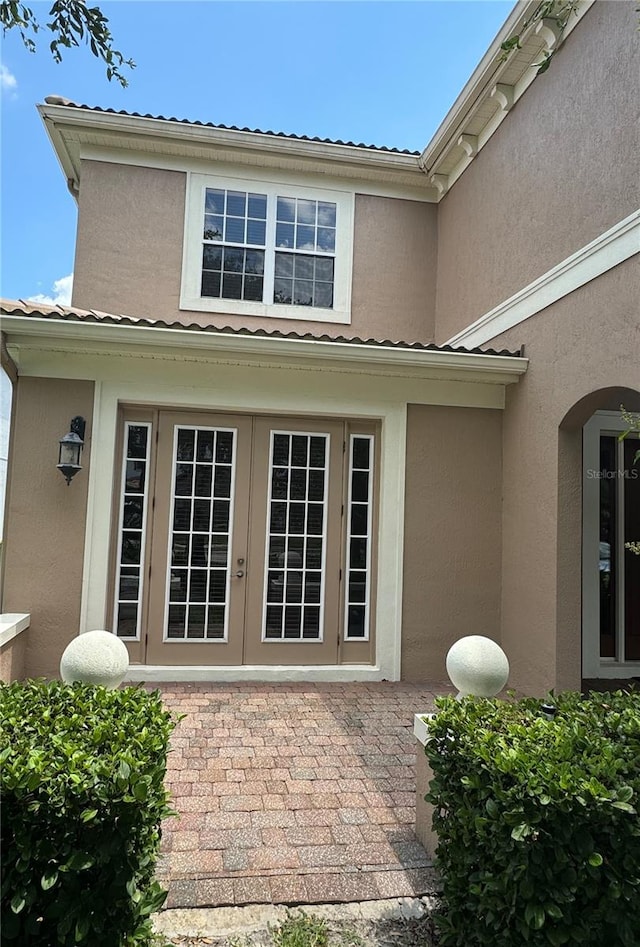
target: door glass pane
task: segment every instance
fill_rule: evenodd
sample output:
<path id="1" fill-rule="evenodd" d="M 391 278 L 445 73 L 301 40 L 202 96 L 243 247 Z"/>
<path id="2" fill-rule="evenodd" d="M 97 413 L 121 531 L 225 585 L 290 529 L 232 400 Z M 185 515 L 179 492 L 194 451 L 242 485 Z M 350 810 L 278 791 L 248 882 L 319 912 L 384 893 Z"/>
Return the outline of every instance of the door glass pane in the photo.
<path id="1" fill-rule="evenodd" d="M 625 548 L 624 557 L 624 593 L 625 661 L 640 661 L 640 556 Z M 635 457 L 640 448 L 640 438 L 630 437 L 623 442 L 623 460 L 624 478 L 621 483 L 621 487 L 624 492 L 624 542 L 640 542 L 640 457 L 636 463 Z"/>
<path id="2" fill-rule="evenodd" d="M 115 585 L 114 622 L 113 630 L 119 637 L 131 640 L 139 638 L 142 606 L 146 523 L 146 515 L 148 504 L 148 469 L 151 438 L 150 433 L 151 425 L 146 423 L 125 422 L 124 433 L 119 525 Z"/>
<path id="3" fill-rule="evenodd" d="M 169 544 L 169 573 L 166 638 L 170 640 L 226 640 L 228 615 L 232 509 L 235 466 L 235 431 L 177 426 L 175 435 L 172 516 Z"/>
<path id="4" fill-rule="evenodd" d="M 263 620 L 263 641 L 285 641 L 322 640 L 322 605 L 324 598 L 324 577 L 322 569 L 326 536 L 326 488 L 329 434 L 314 435 L 295 432 L 271 432 L 271 468 L 269 472 L 269 531 L 265 586 L 266 598 Z"/>
<path id="5" fill-rule="evenodd" d="M 373 437 L 369 435 L 352 435 L 350 439 L 347 532 L 347 572 L 345 614 L 345 639 L 350 640 L 366 640 L 369 634 L 368 623 L 371 573 L 371 551 L 372 539 L 371 530 L 373 465 Z"/>
<path id="6" fill-rule="evenodd" d="M 617 563 L 616 546 L 617 506 L 616 469 L 617 439 L 613 436 L 603 436 L 600 440 L 600 481 L 599 560 L 600 618 L 600 657 L 616 657 L 616 597 Z"/>

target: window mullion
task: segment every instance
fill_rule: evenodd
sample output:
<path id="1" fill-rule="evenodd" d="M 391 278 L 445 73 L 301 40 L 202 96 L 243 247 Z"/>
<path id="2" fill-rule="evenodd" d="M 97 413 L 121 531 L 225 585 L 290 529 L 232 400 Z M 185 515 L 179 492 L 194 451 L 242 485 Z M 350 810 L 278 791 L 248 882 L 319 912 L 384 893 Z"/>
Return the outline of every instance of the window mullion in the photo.
<path id="1" fill-rule="evenodd" d="M 270 305 L 273 303 L 275 268 L 275 243 L 276 221 L 276 203 L 277 197 L 275 191 L 271 190 L 267 195 L 267 216 L 265 258 L 263 294 L 263 303 Z"/>

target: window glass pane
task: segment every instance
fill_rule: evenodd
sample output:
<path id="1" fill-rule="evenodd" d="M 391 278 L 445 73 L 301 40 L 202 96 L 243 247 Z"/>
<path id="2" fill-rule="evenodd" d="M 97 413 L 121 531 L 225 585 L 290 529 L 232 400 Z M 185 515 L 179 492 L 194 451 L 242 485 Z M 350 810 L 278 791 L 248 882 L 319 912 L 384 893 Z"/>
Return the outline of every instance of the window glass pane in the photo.
<path id="1" fill-rule="evenodd" d="M 207 593 L 207 585 L 208 573 L 203 569 L 198 569 L 191 572 L 189 588 L 189 601 L 194 602 L 202 602 L 206 601 Z"/>
<path id="2" fill-rule="evenodd" d="M 176 466 L 174 490 L 176 495 L 181 496 L 188 496 L 192 494 L 193 476 L 193 464 L 179 464 Z"/>
<path id="3" fill-rule="evenodd" d="M 276 253 L 275 258 L 275 273 L 276 277 L 292 277 L 293 273 L 294 256 L 292 254 L 284 253 Z"/>
<path id="4" fill-rule="evenodd" d="M 128 493 L 144 493 L 146 466 L 145 462 L 137 460 L 132 460 L 126 462 L 126 476 L 125 491 Z"/>
<path id="5" fill-rule="evenodd" d="M 290 224 L 278 223 L 276 229 L 276 246 L 288 248 L 293 248 L 294 244 L 294 226 Z"/>
<path id="6" fill-rule="evenodd" d="M 205 217 L 203 236 L 205 240 L 222 240 L 223 232 L 223 218 L 207 214 Z"/>
<path id="7" fill-rule="evenodd" d="M 315 225 L 316 221 L 316 212 L 317 202 L 310 200 L 298 199 L 297 204 L 297 219 L 299 223 Z"/>
<path id="8" fill-rule="evenodd" d="M 206 610 L 204 605 L 191 605 L 188 607 L 187 636 L 190 639 L 195 639 L 204 638 L 204 634 L 205 616 Z"/>
<path id="9" fill-rule="evenodd" d="M 231 463 L 233 454 L 233 433 L 230 431 L 218 431 L 216 437 L 216 454 L 215 458 L 217 463 Z"/>
<path id="10" fill-rule="evenodd" d="M 220 296 L 221 278 L 219 273 L 208 271 L 203 272 L 201 287 L 201 295 L 205 297 L 219 298 Z"/>
<path id="11" fill-rule="evenodd" d="M 283 606 L 274 605 L 267 605 L 266 611 L 265 634 L 265 638 L 278 638 L 282 637 Z"/>
<path id="12" fill-rule="evenodd" d="M 293 281 L 280 278 L 276 278 L 274 282 L 274 304 L 291 304 L 293 291 Z"/>
<path id="13" fill-rule="evenodd" d="M 284 639 L 295 639 L 301 637 L 301 630 L 302 608 L 298 605 L 290 605 L 285 607 L 284 626 Z"/>
<path id="14" fill-rule="evenodd" d="M 307 472 L 303 469 L 295 469 L 291 471 L 290 490 L 290 498 L 296 500 L 303 500 L 306 498 L 307 488 Z"/>
<path id="15" fill-rule="evenodd" d="M 210 572 L 209 585 L 209 601 L 214 602 L 224 602 L 226 598 L 226 583 L 227 579 L 226 570 L 216 569 Z"/>
<path id="16" fill-rule="evenodd" d="M 214 432 L 202 430 L 198 431 L 196 459 L 200 461 L 212 462 L 213 458 L 213 448 Z"/>
<path id="17" fill-rule="evenodd" d="M 322 564 L 322 539 L 308 538 L 306 546 L 306 557 L 305 564 L 307 568 L 316 569 L 320 569 Z"/>
<path id="18" fill-rule="evenodd" d="M 318 201 L 318 225 L 326 227 L 336 227 L 336 203 L 328 202 Z"/>
<path id="19" fill-rule="evenodd" d="M 244 219 L 231 218 L 227 218 L 225 233 L 225 241 L 233 243 L 245 243 L 245 223 Z"/>
<path id="20" fill-rule="evenodd" d="M 365 605 L 350 605 L 348 609 L 348 622 L 347 633 L 349 637 L 365 637 Z"/>
<path id="21" fill-rule="evenodd" d="M 351 534 L 357 536 L 367 535 L 368 519 L 368 510 L 366 504 L 353 504 L 352 506 L 350 522 Z"/>
<path id="22" fill-rule="evenodd" d="M 222 267 L 222 247 L 210 244 L 205 244 L 203 247 L 203 269 L 220 271 Z"/>
<path id="23" fill-rule="evenodd" d="M 320 636 L 320 608 L 307 606 L 304 608 L 303 631 L 303 638 L 308 639 L 318 639 Z"/>
<path id="24" fill-rule="evenodd" d="M 297 249 L 302 249 L 313 250 L 316 248 L 315 239 L 315 231 L 313 227 L 305 226 L 297 226 L 296 241 L 295 245 Z"/>
<path id="25" fill-rule="evenodd" d="M 264 251 L 252 250 L 247 250 L 245 256 L 245 272 L 249 274 L 262 275 L 264 271 Z"/>
<path id="26" fill-rule="evenodd" d="M 332 258 L 315 257 L 315 279 L 319 280 L 332 282 L 334 273 L 334 262 Z"/>
<path id="27" fill-rule="evenodd" d="M 141 546 L 142 538 L 141 534 L 138 530 L 137 532 L 123 532 L 122 537 L 122 549 L 121 553 L 122 559 L 122 563 L 131 564 L 140 564 Z"/>
<path id="28" fill-rule="evenodd" d="M 168 628 L 167 634 L 168 638 L 183 638 L 185 630 L 186 607 L 183 605 L 169 605 Z"/>
<path id="29" fill-rule="evenodd" d="M 220 189 L 206 188 L 205 205 L 205 211 L 208 213 L 223 215 L 224 211 L 224 191 Z"/>
<path id="30" fill-rule="evenodd" d="M 118 604 L 117 609 L 116 633 L 118 637 L 133 638 L 137 637 L 138 604 L 134 602 L 123 602 Z"/>
<path id="31" fill-rule="evenodd" d="M 287 465 L 289 462 L 289 451 L 290 439 L 289 435 L 283 434 L 273 434 L 273 462 L 277 465 Z"/>
<path id="32" fill-rule="evenodd" d="M 350 557 L 349 561 L 350 567 L 360 569 L 366 569 L 367 563 L 367 539 L 363 538 L 351 539 L 350 546 Z"/>
<path id="33" fill-rule="evenodd" d="M 210 639 L 219 639 L 224 637 L 225 606 L 210 606 L 208 610 L 208 619 L 206 636 Z"/>
<path id="34" fill-rule="evenodd" d="M 148 430 L 146 426 L 136 425 L 130 425 L 127 442 L 127 458 L 146 459 L 147 438 Z"/>
<path id="35" fill-rule="evenodd" d="M 286 572 L 286 603 L 299 603 L 302 601 L 303 579 L 303 573 L 300 571 L 290 571 Z"/>
<path id="36" fill-rule="evenodd" d="M 369 497 L 369 474 L 365 471 L 353 471 L 351 481 L 351 490 L 352 500 L 356 502 L 366 502 Z"/>
<path id="37" fill-rule="evenodd" d="M 226 247 L 224 250 L 224 271 L 232 273 L 242 273 L 244 264 L 244 250 Z"/>
<path id="38" fill-rule="evenodd" d="M 327 252 L 335 253 L 335 231 L 327 228 L 318 228 L 317 237 L 317 249 Z"/>
<path id="39" fill-rule="evenodd" d="M 122 568 L 120 573 L 119 588 L 118 596 L 120 600 L 137 600 L 139 596 L 139 587 L 140 577 L 138 569 L 126 568 Z"/>
<path id="40" fill-rule="evenodd" d="M 264 221 L 257 221 L 249 220 L 247 224 L 247 244 L 256 244 L 262 246 L 265 244 L 266 225 Z"/>
<path id="41" fill-rule="evenodd" d="M 294 280 L 294 305 L 311 306 L 313 299 L 313 281 L 298 280 Z"/>
<path id="42" fill-rule="evenodd" d="M 214 496 L 226 498 L 230 497 L 231 491 L 231 466 L 216 466 L 215 470 L 214 491 Z"/>
<path id="43" fill-rule="evenodd" d="M 236 217 L 244 217 L 246 214 L 246 192 L 232 191 L 227 191 L 227 205 L 226 210 L 227 214 Z"/>
<path id="44" fill-rule="evenodd" d="M 143 521 L 143 500 L 142 496 L 135 496 L 133 497 L 126 497 L 124 502 L 123 517 L 123 528 L 127 528 L 141 529 Z"/>
<path id="45" fill-rule="evenodd" d="M 267 200 L 265 195 L 250 193 L 248 199 L 248 217 L 266 220 Z"/>
<path id="46" fill-rule="evenodd" d="M 211 514 L 211 500 L 194 500 L 193 529 L 196 532 L 209 532 L 210 528 Z M 178 527 L 174 522 L 174 530 Z M 188 529 L 188 523 L 186 528 Z"/>
<path id="47" fill-rule="evenodd" d="M 262 301 L 263 295 L 263 278 L 260 276 L 246 276 L 244 282 L 243 299 L 250 301 Z"/>
<path id="48" fill-rule="evenodd" d="M 195 495 L 200 496 L 211 497 L 212 488 L 212 467 L 209 465 L 203 465 L 199 464 L 196 466 L 195 487 Z"/>
<path id="49" fill-rule="evenodd" d="M 333 283 L 316 282 L 314 285 L 313 306 L 317 308 L 332 308 L 333 304 Z"/>
<path id="50" fill-rule="evenodd" d="M 177 447 L 177 458 L 181 461 L 189 461 L 193 460 L 193 456 L 195 440 L 195 431 L 191 429 L 184 429 L 182 428 L 178 430 Z"/>
<path id="51" fill-rule="evenodd" d="M 323 468 L 325 463 L 326 440 L 322 437 L 311 437 L 310 442 L 310 467 Z"/>
<path id="52" fill-rule="evenodd" d="M 354 438 L 353 447 L 353 469 L 369 469 L 370 441 L 365 438 Z"/>
<path id="53" fill-rule="evenodd" d="M 272 474 L 271 494 L 273 499 L 286 499 L 288 491 L 288 471 L 285 469 L 274 467 Z"/>
<path id="54" fill-rule="evenodd" d="M 277 221 L 292 222 L 295 220 L 295 199 L 278 197 L 277 202 Z"/>
<path id="55" fill-rule="evenodd" d="M 314 275 L 314 257 L 298 255 L 294 257 L 295 263 L 294 271 L 296 279 L 313 279 Z"/>
<path id="56" fill-rule="evenodd" d="M 223 279 L 222 298 L 231 299 L 242 299 L 242 276 L 239 274 L 231 274 L 225 273 Z"/>

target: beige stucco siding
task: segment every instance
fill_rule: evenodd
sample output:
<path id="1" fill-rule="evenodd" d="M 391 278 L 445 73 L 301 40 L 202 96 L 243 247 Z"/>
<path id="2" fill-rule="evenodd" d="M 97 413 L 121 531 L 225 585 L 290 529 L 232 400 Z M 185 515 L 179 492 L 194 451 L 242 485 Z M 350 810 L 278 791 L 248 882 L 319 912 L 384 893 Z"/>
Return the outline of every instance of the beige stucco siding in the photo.
<path id="1" fill-rule="evenodd" d="M 402 644 L 402 678 L 408 680 L 446 680 L 445 659 L 448 649 L 460 636 L 479 634 L 500 640 L 501 501 L 501 411 L 433 406 L 408 405 Z"/>
<path id="2" fill-rule="evenodd" d="M 507 347 L 524 344 L 531 364 L 518 385 L 507 388 L 503 449 L 504 479 L 502 590 L 502 642 L 512 666 L 511 683 L 526 692 L 543 694 L 546 689 L 580 687 L 581 621 L 581 427 L 596 409 L 617 410 L 622 400 L 629 410 L 640 408 L 640 267 L 637 255 L 489 343 Z M 635 401 L 629 389 L 638 392 Z"/>
<path id="3" fill-rule="evenodd" d="M 443 342 L 636 210 L 640 204 L 638 108 L 640 104 L 640 47 L 637 30 L 636 3 L 625 2 L 597 2 L 569 36 L 547 73 L 535 80 L 493 136 L 439 204 L 437 313 L 436 342 Z"/>
<path id="4" fill-rule="evenodd" d="M 186 173 L 95 161 L 83 161 L 72 303 L 79 307 L 201 325 L 259 328 L 412 341 L 433 339 L 434 325 L 436 258 L 436 206 L 429 203 L 356 195 L 351 325 L 184 311 L 179 310 L 185 207 Z"/>
<path id="5" fill-rule="evenodd" d="M 79 631 L 81 591 L 94 386 L 93 382 L 20 376 L 14 390 L 15 422 L 10 443 L 8 504 L 12 513 L 7 519 L 3 605 L 4 612 L 31 613 L 31 625 L 17 640 L 25 640 L 24 671 L 26 676 L 56 677 L 63 648 Z M 87 421 L 82 470 L 68 487 L 57 469 L 59 438 L 69 430 L 69 421 L 76 415 L 83 415 Z"/>
<path id="6" fill-rule="evenodd" d="M 437 206 L 432 204 L 358 195 L 356 201 L 356 215 L 351 334 L 362 337 L 410 341 L 434 341 L 436 267 L 437 263 Z"/>

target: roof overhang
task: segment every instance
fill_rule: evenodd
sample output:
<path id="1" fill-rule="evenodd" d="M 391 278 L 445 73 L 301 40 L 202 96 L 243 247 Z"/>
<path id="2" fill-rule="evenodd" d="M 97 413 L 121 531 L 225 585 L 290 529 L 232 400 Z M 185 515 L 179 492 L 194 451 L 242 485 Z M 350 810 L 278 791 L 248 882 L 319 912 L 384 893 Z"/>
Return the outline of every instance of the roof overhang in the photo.
<path id="1" fill-rule="evenodd" d="M 422 199 L 437 201 L 437 193 L 423 172 L 417 155 L 345 144 L 300 139 L 266 133 L 230 129 L 166 119 L 90 109 L 71 104 L 56 96 L 50 96 L 38 109 L 72 194 L 77 197 L 81 175 L 81 159 L 84 152 L 104 150 L 129 154 L 132 164 L 137 156 L 157 159 L 187 159 L 275 169 L 299 173 L 317 173 L 337 178 L 413 188 L 424 195 Z"/>
<path id="2" fill-rule="evenodd" d="M 34 350 L 59 353 L 61 360 L 72 354 L 112 356 L 134 355 L 136 359 L 158 359 L 215 362 L 268 366 L 311 368 L 318 370 L 435 380 L 451 380 L 503 386 L 516 383 L 528 367 L 528 359 L 518 356 L 417 349 L 392 345 L 329 341 L 303 338 L 293 339 L 237 333 L 232 334 L 195 328 L 172 328 L 161 326 L 116 325 L 109 323 L 61 320 L 15 314 L 4 310 L 2 316 L 2 330 L 6 337 L 6 346 L 19 371 L 25 354 Z"/>
<path id="3" fill-rule="evenodd" d="M 540 6 L 539 0 L 522 0 L 517 3 L 419 159 L 420 164 L 441 198 L 463 172 L 494 133 L 516 103 L 537 76 L 537 66 L 548 53 L 554 52 L 565 40 L 596 0 L 579 0 L 561 36 L 557 23 L 552 19 L 543 19 L 530 24 L 525 31 L 522 27 Z M 502 43 L 516 34 L 520 35 L 521 48 L 502 61 Z"/>

